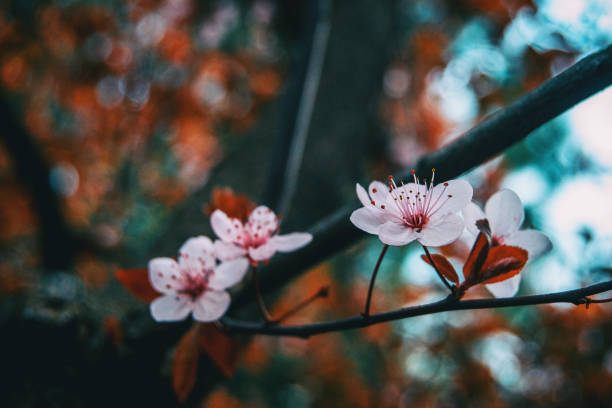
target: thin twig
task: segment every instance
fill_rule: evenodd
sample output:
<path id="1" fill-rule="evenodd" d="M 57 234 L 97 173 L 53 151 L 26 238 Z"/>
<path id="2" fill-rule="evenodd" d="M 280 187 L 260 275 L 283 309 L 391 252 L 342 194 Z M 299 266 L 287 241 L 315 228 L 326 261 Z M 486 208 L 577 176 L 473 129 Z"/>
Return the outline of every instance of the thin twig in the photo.
<path id="1" fill-rule="evenodd" d="M 272 323 L 273 320 L 266 307 L 263 299 L 259 285 L 259 281 L 257 273 L 257 266 L 252 266 L 252 273 L 253 283 L 255 291 L 257 302 L 262 316 L 267 324 Z"/>
<path id="2" fill-rule="evenodd" d="M 363 315 L 365 317 L 369 317 L 370 306 L 373 290 L 375 282 L 379 268 L 389 246 L 389 245 L 385 244 L 378 258 L 377 262 L 373 271 L 369 286 L 365 307 Z"/>
<path id="3" fill-rule="evenodd" d="M 425 245 L 422 245 L 425 251 L 427 257 L 437 274 L 440 279 L 443 283 L 449 290 L 450 292 L 454 294 L 455 290 L 448 282 L 444 277 L 435 264 L 434 260 L 431 255 L 428 249 Z"/>
<path id="4" fill-rule="evenodd" d="M 235 320 L 227 317 L 220 319 L 226 329 L 233 333 L 261 334 L 275 336 L 292 336 L 305 338 L 314 335 L 366 327 L 376 324 L 424 315 L 457 310 L 487 309 L 520 306 L 560 303 L 571 303 L 575 305 L 588 304 L 588 296 L 597 294 L 612 290 L 612 280 L 578 289 L 547 294 L 516 297 L 466 300 L 458 300 L 452 294 L 439 301 L 422 305 L 401 308 L 393 311 L 371 315 L 367 317 L 357 316 L 340 320 L 297 326 L 272 326 Z"/>
<path id="5" fill-rule="evenodd" d="M 279 317 L 272 320 L 272 323 L 278 324 L 285 320 L 291 316 L 302 310 L 316 300 L 320 298 L 324 298 L 328 296 L 329 292 L 329 285 L 325 285 L 317 290 L 315 293 L 299 302 L 294 307 L 283 314 Z"/>

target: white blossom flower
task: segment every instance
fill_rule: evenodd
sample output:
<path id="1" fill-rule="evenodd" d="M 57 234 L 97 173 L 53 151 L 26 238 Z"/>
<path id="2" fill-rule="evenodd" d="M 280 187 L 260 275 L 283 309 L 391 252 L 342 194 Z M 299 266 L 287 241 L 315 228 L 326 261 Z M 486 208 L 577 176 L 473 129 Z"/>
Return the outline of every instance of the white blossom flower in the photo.
<path id="1" fill-rule="evenodd" d="M 192 311 L 194 320 L 205 322 L 216 321 L 226 312 L 230 303 L 230 297 L 226 289 L 240 282 L 248 269 L 248 261 L 244 258 L 222 263 L 217 265 L 212 241 L 208 237 L 200 236 L 186 240 L 184 245 L 180 248 L 178 262 L 171 258 L 154 258 L 149 263 L 149 276 L 152 286 L 163 295 L 155 300 L 150 305 L 151 314 L 156 321 L 175 321 L 185 319 Z"/>
<path id="2" fill-rule="evenodd" d="M 451 180 L 434 186 L 435 169 L 428 186 L 426 179 L 422 185 L 412 171 L 414 183 L 397 185 L 390 175 L 388 185 L 375 181 L 371 183 L 367 192 L 360 184 L 356 185 L 357 194 L 363 206 L 352 213 L 350 219 L 353 224 L 368 233 L 377 235 L 384 244 L 399 246 L 405 245 L 415 240 L 426 246 L 440 246 L 448 244 L 456 240 L 464 229 L 464 221 L 458 214 L 471 200 L 473 191 L 469 183 L 462 180 Z"/>
<path id="3" fill-rule="evenodd" d="M 265 261 L 269 259 L 277 252 L 291 252 L 304 246 L 312 240 L 312 235 L 308 233 L 292 233 L 278 236 L 279 221 L 274 212 L 265 206 L 258 206 L 250 213 L 248 221 L 244 224 L 238 218 L 230 218 L 222 210 L 215 210 L 211 216 L 211 225 L 215 233 L 221 239 L 215 241 L 215 250 L 218 257 L 224 260 L 232 260 L 240 257 L 247 256 L 254 262 Z"/>
<path id="4" fill-rule="evenodd" d="M 521 248 L 528 252 L 528 260 L 532 260 L 550 251 L 552 247 L 550 239 L 543 233 L 532 229 L 518 230 L 524 221 L 524 210 L 521 200 L 514 191 L 507 189 L 502 189 L 491 196 L 486 203 L 484 212 L 473 202 L 468 204 L 463 211 L 467 230 L 475 236 L 479 232 L 475 221 L 487 218 L 491 236 L 492 246 L 504 244 Z M 514 296 L 518 290 L 520 279 L 520 273 L 502 282 L 486 285 L 487 289 L 496 297 L 503 297 Z"/>

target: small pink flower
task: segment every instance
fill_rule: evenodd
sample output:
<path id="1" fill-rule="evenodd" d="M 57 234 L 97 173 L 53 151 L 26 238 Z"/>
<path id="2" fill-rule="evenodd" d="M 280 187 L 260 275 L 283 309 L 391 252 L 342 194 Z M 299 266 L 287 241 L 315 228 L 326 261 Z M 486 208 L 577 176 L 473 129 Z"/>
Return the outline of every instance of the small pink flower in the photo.
<path id="1" fill-rule="evenodd" d="M 248 261 L 243 258 L 217 265 L 212 241 L 208 237 L 201 236 L 188 239 L 180 249 L 178 262 L 171 258 L 154 258 L 149 263 L 149 277 L 153 287 L 163 295 L 152 302 L 150 306 L 152 316 L 157 321 L 175 321 L 184 319 L 192 312 L 195 320 L 205 322 L 216 321 L 225 313 L 230 303 L 230 296 L 225 290 L 241 281 L 248 268 Z"/>
<path id="2" fill-rule="evenodd" d="M 215 233 L 221 239 L 215 241 L 215 250 L 218 257 L 224 260 L 230 260 L 245 256 L 256 262 L 268 260 L 277 252 L 289 252 L 305 246 L 312 240 L 312 235 L 308 233 L 294 233 L 283 235 L 278 235 L 279 221 L 276 215 L 267 206 L 258 206 L 251 213 L 248 220 L 244 225 L 238 218 L 229 218 L 222 210 L 215 210 L 211 216 L 211 225 Z"/>
<path id="3" fill-rule="evenodd" d="M 522 248 L 528 252 L 528 259 L 532 260 L 550 251 L 553 245 L 550 240 L 544 233 L 531 229 L 519 230 L 524 218 L 524 209 L 520 199 L 516 193 L 508 189 L 502 189 L 491 196 L 486 203 L 484 212 L 473 202 L 468 204 L 463 211 L 467 230 L 475 236 L 478 232 L 476 221 L 484 218 L 488 220 L 493 246 L 502 244 Z M 514 296 L 518 290 L 521 273 L 502 282 L 486 285 L 487 289 L 496 297 L 505 297 Z"/>
<path id="4" fill-rule="evenodd" d="M 402 184 L 398 186 L 390 175 L 388 185 L 375 181 L 370 184 L 368 192 L 359 184 L 356 185 L 357 194 L 363 206 L 352 213 L 350 219 L 353 224 L 368 233 L 377 235 L 384 244 L 399 246 L 405 245 L 415 240 L 426 246 L 440 246 L 448 244 L 456 240 L 461 234 L 464 228 L 464 222 L 458 214 L 472 199 L 472 187 L 466 182 L 462 180 L 452 180 L 433 186 L 435 169 L 429 186 L 426 182 L 421 185 L 413 170 L 414 183 Z"/>

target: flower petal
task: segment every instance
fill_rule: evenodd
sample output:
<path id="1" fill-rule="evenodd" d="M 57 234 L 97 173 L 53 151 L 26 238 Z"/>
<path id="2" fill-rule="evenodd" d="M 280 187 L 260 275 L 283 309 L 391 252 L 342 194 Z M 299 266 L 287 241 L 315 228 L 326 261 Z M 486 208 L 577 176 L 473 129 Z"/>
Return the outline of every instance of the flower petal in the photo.
<path id="1" fill-rule="evenodd" d="M 271 240 L 266 243 L 256 248 L 249 248 L 249 255 L 252 260 L 257 261 L 264 261 L 270 259 L 274 255 L 276 251 L 276 247 Z"/>
<path id="2" fill-rule="evenodd" d="M 233 243 L 219 240 L 214 241 L 214 248 L 215 254 L 217 258 L 223 261 L 230 261 L 244 256 L 247 254 L 247 250 Z"/>
<path id="3" fill-rule="evenodd" d="M 379 212 L 370 208 L 362 207 L 352 212 L 350 217 L 350 221 L 358 228 L 368 233 L 373 234 L 379 234 L 379 227 L 386 222 L 386 218 L 383 212 Z"/>
<path id="4" fill-rule="evenodd" d="M 224 291 L 206 290 L 193 304 L 193 316 L 195 320 L 206 322 L 217 321 L 227 310 L 230 303 L 230 297 L 228 293 Z"/>
<path id="5" fill-rule="evenodd" d="M 160 257 L 152 259 L 148 264 L 149 278 L 154 289 L 163 294 L 174 294 L 183 287 L 179 284 L 181 275 L 179 266 L 175 260 L 171 258 Z"/>
<path id="6" fill-rule="evenodd" d="M 530 261 L 549 252 L 552 248 L 552 242 L 545 234 L 536 230 L 528 229 L 518 231 L 505 238 L 504 239 L 504 244 L 519 247 L 526 250 L 528 252 Z"/>
<path id="7" fill-rule="evenodd" d="M 524 218 L 524 213 L 523 206 L 517 194 L 511 190 L 507 189 L 502 189 L 489 198 L 485 206 L 485 212 L 491 228 L 492 235 L 499 237 L 504 237 L 509 235 L 518 230 L 522 223 Z"/>
<path id="8" fill-rule="evenodd" d="M 478 205 L 473 202 L 469 202 L 462 212 L 465 223 L 467 230 L 474 235 L 478 235 L 479 231 L 476 225 L 476 221 L 481 219 L 485 219 L 487 217 L 482 210 Z"/>
<path id="9" fill-rule="evenodd" d="M 436 217 L 443 216 L 452 213 L 456 213 L 464 209 L 468 203 L 470 203 L 472 198 L 473 192 L 472 186 L 464 180 L 450 180 L 446 182 L 436 185 L 430 193 L 431 197 L 431 206 L 430 213 L 434 213 Z"/>
<path id="10" fill-rule="evenodd" d="M 273 244 L 278 252 L 290 252 L 298 249 L 306 245 L 311 242 L 313 237 L 310 233 L 289 233 L 291 234 L 276 235 L 271 238 L 272 245 Z"/>
<path id="11" fill-rule="evenodd" d="M 189 314 L 191 310 L 191 302 L 188 295 L 181 294 L 179 295 L 168 295 L 160 297 L 153 301 L 150 305 L 150 309 L 153 319 L 159 322 L 168 321 L 176 321 L 185 319 Z"/>
<path id="12" fill-rule="evenodd" d="M 236 236 L 242 233 L 242 223 L 237 219 L 231 219 L 222 211 L 217 209 L 212 213 L 210 223 L 211 221 L 211 226 L 216 235 L 222 240 L 228 242 L 233 242 L 236 238 Z M 238 228 L 235 227 L 238 225 Z"/>
<path id="13" fill-rule="evenodd" d="M 239 259 L 222 263 L 215 268 L 214 272 L 211 276 L 209 282 L 209 287 L 215 290 L 223 290 L 232 286 L 240 282 L 243 278 L 247 271 L 249 264 L 246 258 L 241 258 Z"/>
<path id="14" fill-rule="evenodd" d="M 261 205 L 255 208 L 251 213 L 249 217 L 249 221 L 253 224 L 257 224 L 261 225 L 267 229 L 272 229 L 276 230 L 278 226 L 278 222 L 277 218 L 275 214 L 271 209 L 266 206 Z"/>
<path id="15" fill-rule="evenodd" d="M 400 246 L 405 245 L 411 242 L 417 238 L 417 233 L 411 228 L 405 225 L 389 221 L 382 225 L 379 230 L 379 239 L 384 243 L 389 245 Z"/>
<path id="16" fill-rule="evenodd" d="M 371 207 L 371 201 L 375 201 L 376 205 L 378 206 L 387 202 L 388 201 L 389 193 L 388 194 L 389 187 L 383 183 L 379 181 L 374 181 L 370 183 L 368 188 L 368 192 L 371 199 L 370 204 Z"/>
<path id="17" fill-rule="evenodd" d="M 418 235 L 418 241 L 425 246 L 432 246 L 436 247 L 446 245 L 458 239 L 464 229 L 464 221 L 458 214 L 448 214 L 447 215 L 435 221 L 435 223 L 430 222 L 426 224 L 422 230 Z"/>
<path id="18" fill-rule="evenodd" d="M 511 297 L 515 295 L 518 291 L 519 286 L 521 278 L 520 274 L 516 275 L 503 281 L 497 283 L 489 284 L 485 285 L 491 294 L 496 297 Z"/>
<path id="19" fill-rule="evenodd" d="M 370 207 L 371 205 L 371 201 L 365 188 L 358 183 L 356 183 L 356 192 L 358 197 L 360 201 L 364 207 Z"/>
<path id="20" fill-rule="evenodd" d="M 212 270 L 215 265 L 215 259 L 213 242 L 208 237 L 202 236 L 190 238 L 179 248 L 179 265 L 183 268 L 190 266 L 194 266 L 197 262 L 197 266 L 203 270 Z"/>

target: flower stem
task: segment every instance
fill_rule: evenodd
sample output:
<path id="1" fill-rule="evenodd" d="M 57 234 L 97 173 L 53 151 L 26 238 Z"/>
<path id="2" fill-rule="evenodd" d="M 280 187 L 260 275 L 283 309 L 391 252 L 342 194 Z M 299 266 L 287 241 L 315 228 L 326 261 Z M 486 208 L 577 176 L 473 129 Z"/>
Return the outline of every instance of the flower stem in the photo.
<path id="1" fill-rule="evenodd" d="M 369 316 L 370 306 L 374 285 L 379 268 L 387 250 L 389 247 L 389 245 L 385 244 L 380 254 L 374 269 L 371 280 L 369 286 L 365 309 L 363 314 L 364 318 Z"/>
<path id="2" fill-rule="evenodd" d="M 435 263 L 427 247 L 423 245 L 422 245 L 428 259 L 435 270 L 438 276 L 445 286 L 454 294 L 455 290 L 448 282 L 440 272 Z"/>
<path id="3" fill-rule="evenodd" d="M 286 312 L 279 317 L 275 319 L 271 322 L 277 324 L 281 322 L 291 316 L 303 309 L 313 302 L 319 298 L 324 298 L 328 296 L 329 292 L 329 284 L 321 287 L 314 293 L 310 296 L 306 298 L 301 301 L 291 309 Z"/>
<path id="4" fill-rule="evenodd" d="M 261 313 L 266 323 L 271 323 L 272 319 L 266 307 L 262 297 L 259 285 L 257 271 L 257 267 L 253 265 L 252 270 L 253 283 L 256 295 L 257 302 Z"/>

